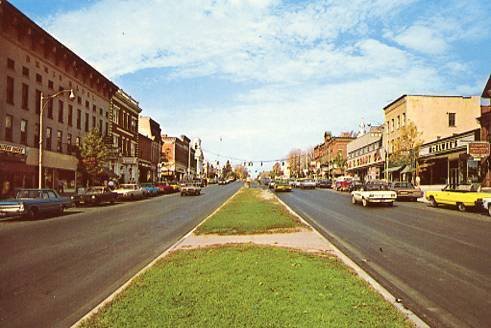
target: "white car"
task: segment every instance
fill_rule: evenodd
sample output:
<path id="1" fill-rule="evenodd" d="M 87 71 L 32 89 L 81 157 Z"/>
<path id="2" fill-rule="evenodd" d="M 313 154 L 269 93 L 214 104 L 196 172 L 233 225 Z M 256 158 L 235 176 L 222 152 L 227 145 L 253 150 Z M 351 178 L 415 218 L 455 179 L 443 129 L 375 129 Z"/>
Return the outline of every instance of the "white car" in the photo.
<path id="1" fill-rule="evenodd" d="M 118 188 L 113 191 L 118 194 L 118 198 L 131 200 L 140 199 L 144 198 L 144 192 L 142 188 L 137 184 L 121 184 Z"/>
<path id="2" fill-rule="evenodd" d="M 310 179 L 303 179 L 305 180 L 300 180 L 299 187 L 299 188 L 304 189 L 315 189 L 317 184 L 316 183 L 314 180 Z"/>
<path id="3" fill-rule="evenodd" d="M 382 182 L 371 182 L 363 185 L 356 190 L 352 191 L 351 195 L 352 197 L 352 203 L 355 204 L 359 202 L 365 207 L 373 203 L 384 203 L 392 206 L 397 197 L 396 191 L 391 191 L 386 183 Z"/>
<path id="4" fill-rule="evenodd" d="M 491 198 L 484 198 L 482 201 L 482 207 L 486 210 L 487 210 L 489 215 L 491 216 Z"/>

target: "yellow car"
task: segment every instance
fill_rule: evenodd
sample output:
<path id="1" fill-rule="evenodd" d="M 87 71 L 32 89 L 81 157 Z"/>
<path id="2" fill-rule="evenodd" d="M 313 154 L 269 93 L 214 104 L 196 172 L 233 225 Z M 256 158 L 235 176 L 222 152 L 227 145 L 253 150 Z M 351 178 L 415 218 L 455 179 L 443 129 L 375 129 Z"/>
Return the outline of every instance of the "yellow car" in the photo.
<path id="1" fill-rule="evenodd" d="M 276 182 L 275 180 L 274 191 L 276 192 L 285 191 L 289 192 L 292 191 L 292 187 L 287 180 L 277 180 Z"/>
<path id="2" fill-rule="evenodd" d="M 425 198 L 429 201 L 431 206 L 436 207 L 440 204 L 451 205 L 456 206 L 460 212 L 466 211 L 466 208 L 471 207 L 481 206 L 483 198 L 487 198 L 491 197 L 491 193 L 487 193 L 481 192 L 481 188 L 479 184 L 472 184 L 468 185 L 448 185 L 440 191 L 425 191 Z"/>

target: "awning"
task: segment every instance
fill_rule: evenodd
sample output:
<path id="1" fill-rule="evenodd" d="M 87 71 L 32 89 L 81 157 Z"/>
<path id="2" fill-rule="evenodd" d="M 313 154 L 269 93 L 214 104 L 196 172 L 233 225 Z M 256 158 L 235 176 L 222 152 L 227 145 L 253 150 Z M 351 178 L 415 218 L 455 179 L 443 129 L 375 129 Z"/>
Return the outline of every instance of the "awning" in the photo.
<path id="1" fill-rule="evenodd" d="M 386 170 L 385 171 L 385 172 L 390 173 L 399 171 L 404 167 L 402 166 L 398 166 L 396 167 L 391 167 Z"/>
<path id="2" fill-rule="evenodd" d="M 410 166 L 406 166 L 401 172 L 401 174 L 410 173 L 415 172 L 415 169 L 414 168 Z"/>

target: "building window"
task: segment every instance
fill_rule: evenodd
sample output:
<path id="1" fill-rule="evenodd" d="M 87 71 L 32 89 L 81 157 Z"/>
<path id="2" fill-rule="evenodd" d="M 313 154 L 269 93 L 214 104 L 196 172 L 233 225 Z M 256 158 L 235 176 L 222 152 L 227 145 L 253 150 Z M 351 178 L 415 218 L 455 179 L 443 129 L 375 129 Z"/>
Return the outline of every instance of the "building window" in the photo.
<path id="1" fill-rule="evenodd" d="M 29 78 L 29 70 L 28 68 L 23 66 L 22 73 L 22 75 L 28 78 Z"/>
<path id="2" fill-rule="evenodd" d="M 99 121 L 99 128 L 98 126 L 100 134 L 103 135 L 103 122 L 101 118 Z"/>
<path id="3" fill-rule="evenodd" d="M 399 114 L 397 117 L 397 126 L 396 127 L 397 129 L 401 127 L 400 118 Z"/>
<path id="4" fill-rule="evenodd" d="M 22 86 L 22 101 L 21 108 L 27 110 L 28 110 L 29 98 L 29 87 L 27 84 L 23 83 Z"/>
<path id="5" fill-rule="evenodd" d="M 8 141 L 12 142 L 12 137 L 13 127 L 12 129 L 13 116 L 8 114 L 5 117 L 5 140 Z"/>
<path id="6" fill-rule="evenodd" d="M 51 150 L 52 146 L 52 129 L 48 127 L 47 129 L 46 127 L 46 147 L 44 147 L 48 150 Z"/>
<path id="7" fill-rule="evenodd" d="M 52 90 L 54 89 L 54 85 L 53 81 L 49 80 L 48 81 L 48 88 Z"/>
<path id="8" fill-rule="evenodd" d="M 40 112 L 41 96 L 41 92 L 40 90 L 36 90 L 35 95 L 36 93 L 35 104 L 36 107 L 35 108 L 36 114 L 39 114 Z"/>
<path id="9" fill-rule="evenodd" d="M 85 132 L 88 132 L 89 130 L 89 114 L 87 113 L 85 113 Z"/>
<path id="10" fill-rule="evenodd" d="M 40 74 L 36 74 L 36 80 L 38 83 L 42 83 L 42 75 Z"/>
<path id="11" fill-rule="evenodd" d="M 395 128 L 395 121 L 393 118 L 391 121 L 392 125 L 391 132 L 393 132 Z"/>
<path id="12" fill-rule="evenodd" d="M 14 80 L 12 77 L 8 76 L 7 77 L 6 96 L 6 102 L 13 105 L 14 103 Z"/>
<path id="13" fill-rule="evenodd" d="M 108 136 L 109 134 L 109 126 L 108 122 L 105 122 L 105 135 Z"/>
<path id="14" fill-rule="evenodd" d="M 58 152 L 62 152 L 62 131 L 58 130 L 57 133 L 57 144 L 56 151 Z"/>
<path id="15" fill-rule="evenodd" d="M 34 133 L 34 146 L 38 146 L 39 144 L 39 124 L 37 123 L 35 124 Z"/>
<path id="16" fill-rule="evenodd" d="M 456 113 L 448 113 L 448 121 L 449 127 L 455 127 L 456 125 Z"/>
<path id="17" fill-rule="evenodd" d="M 67 150 L 69 153 L 72 152 L 72 134 L 68 133 L 67 136 Z"/>
<path id="18" fill-rule="evenodd" d="M 53 119 L 53 99 L 49 98 L 51 99 L 48 99 L 48 110 L 47 117 L 51 119 Z"/>
<path id="19" fill-rule="evenodd" d="M 7 58 L 7 68 L 14 70 L 15 70 L 15 61 L 13 59 Z"/>
<path id="20" fill-rule="evenodd" d="M 97 105 L 93 104 L 92 109 L 94 113 L 97 111 L 96 106 Z"/>
<path id="21" fill-rule="evenodd" d="M 77 136 L 75 142 L 75 144 L 78 148 L 80 145 L 80 138 L 81 137 Z"/>
<path id="22" fill-rule="evenodd" d="M 64 110 L 64 105 L 63 101 L 59 100 L 59 104 L 58 121 L 61 123 L 65 122 L 64 121 L 64 116 L 63 118 Z"/>
<path id="23" fill-rule="evenodd" d="M 78 129 L 81 129 L 81 110 L 79 109 L 77 109 L 77 124 L 76 124 Z"/>
<path id="24" fill-rule="evenodd" d="M 402 125 L 405 126 L 406 124 L 406 113 L 403 113 L 402 116 Z"/>
<path id="25" fill-rule="evenodd" d="M 73 116 L 73 107 L 72 105 L 68 105 L 68 125 L 71 126 L 72 126 Z"/>
<path id="26" fill-rule="evenodd" d="M 21 144 L 27 145 L 27 120 L 22 119 L 21 122 L 20 126 L 21 138 Z"/>
<path id="27" fill-rule="evenodd" d="M 103 115 L 103 108 L 100 108 L 99 111 L 99 113 L 102 117 Z"/>
<path id="28" fill-rule="evenodd" d="M 89 101 L 85 101 L 85 106 L 88 110 L 89 106 L 90 108 Z"/>
<path id="29" fill-rule="evenodd" d="M 77 98 L 77 102 L 80 106 L 82 102 L 82 101 L 80 96 L 78 96 Z"/>
<path id="30" fill-rule="evenodd" d="M 96 117 L 94 116 L 92 116 L 92 129 L 95 129 L 96 127 Z"/>

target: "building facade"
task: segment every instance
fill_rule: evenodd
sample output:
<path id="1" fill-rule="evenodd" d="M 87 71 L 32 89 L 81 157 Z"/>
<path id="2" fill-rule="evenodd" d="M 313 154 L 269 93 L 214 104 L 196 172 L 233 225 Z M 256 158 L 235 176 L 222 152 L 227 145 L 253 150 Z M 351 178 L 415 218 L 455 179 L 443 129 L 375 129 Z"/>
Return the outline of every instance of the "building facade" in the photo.
<path id="1" fill-rule="evenodd" d="M 138 120 L 141 109 L 138 102 L 120 88 L 114 95 L 111 100 L 110 123 L 109 127 L 110 135 L 106 142 L 110 148 L 109 168 L 114 174 L 120 183 L 139 182 L 138 155 Z"/>
<path id="2" fill-rule="evenodd" d="M 160 171 L 161 149 L 162 145 L 161 140 L 161 129 L 159 123 L 158 123 L 149 117 L 140 115 L 138 123 L 140 153 L 139 160 L 140 182 L 155 182 L 159 180 L 160 176 Z"/>
<path id="3" fill-rule="evenodd" d="M 363 181 L 383 178 L 382 177 L 382 173 L 384 164 L 384 155 L 382 143 L 383 130 L 384 126 L 371 126 L 361 131 L 357 138 L 347 144 L 347 173 L 353 176 L 359 177 Z"/>
<path id="4" fill-rule="evenodd" d="M 117 89 L 115 85 L 78 56 L 54 38 L 8 2 L 0 0 L 0 197 L 10 193 L 17 187 L 38 187 L 39 133 L 41 94 L 45 97 L 53 95 L 62 90 L 73 90 L 76 98 L 69 100 L 68 91 L 55 98 L 43 102 L 43 159 L 42 186 L 56 188 L 63 186 L 64 190 L 74 189 L 80 181 L 80 174 L 78 170 L 78 148 L 85 134 L 95 128 L 105 136 L 108 132 L 109 110 L 110 99 Z"/>
<path id="5" fill-rule="evenodd" d="M 345 172 L 345 167 L 347 156 L 347 144 L 355 139 L 351 133 L 341 133 L 340 136 L 333 136 L 327 131 L 324 135 L 324 142 L 314 147 L 313 156 L 313 160 L 317 163 L 317 167 L 320 169 L 319 176 L 332 178 L 343 175 Z"/>
<path id="6" fill-rule="evenodd" d="M 481 97 L 481 116 L 479 120 L 481 127 L 481 141 L 491 142 L 491 76 L 490 76 L 483 90 Z M 483 175 L 482 184 L 487 187 L 491 186 L 491 164 L 489 156 L 488 156 L 481 161 L 482 175 Z"/>
<path id="7" fill-rule="evenodd" d="M 480 127 L 477 119 L 480 115 L 480 104 L 479 97 L 445 96 L 415 95 L 403 95 L 384 107 L 384 124 L 383 147 L 386 153 L 386 170 L 389 180 L 397 180 L 402 178 L 406 175 L 411 177 L 416 168 L 412 167 L 391 165 L 390 160 L 390 156 L 394 151 L 397 141 L 401 136 L 402 128 L 411 122 L 415 125 L 419 134 L 419 140 L 422 144 L 426 144 L 454 135 L 474 130 Z"/>
<path id="8" fill-rule="evenodd" d="M 180 138 L 164 135 L 161 137 L 162 143 L 162 153 L 161 174 L 162 180 L 176 180 L 178 181 L 192 176 L 196 174 L 196 161 L 192 160 L 195 156 L 195 152 L 191 145 L 191 141 L 187 136 L 183 135 Z"/>

